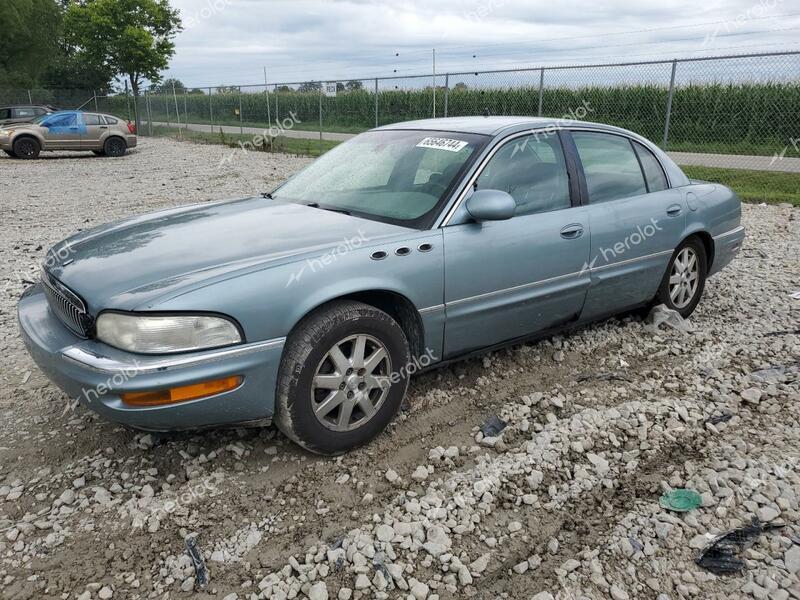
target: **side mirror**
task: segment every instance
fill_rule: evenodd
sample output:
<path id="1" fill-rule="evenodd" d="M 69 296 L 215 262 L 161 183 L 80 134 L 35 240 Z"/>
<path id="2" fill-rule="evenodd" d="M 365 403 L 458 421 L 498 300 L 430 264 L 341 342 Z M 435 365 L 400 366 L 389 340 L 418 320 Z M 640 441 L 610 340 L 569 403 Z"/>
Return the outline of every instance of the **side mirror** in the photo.
<path id="1" fill-rule="evenodd" d="M 516 209 L 516 203 L 512 196 L 506 192 L 498 190 L 478 190 L 469 197 L 466 202 L 466 208 L 471 217 L 477 221 L 489 221 L 508 220 L 514 216 Z"/>

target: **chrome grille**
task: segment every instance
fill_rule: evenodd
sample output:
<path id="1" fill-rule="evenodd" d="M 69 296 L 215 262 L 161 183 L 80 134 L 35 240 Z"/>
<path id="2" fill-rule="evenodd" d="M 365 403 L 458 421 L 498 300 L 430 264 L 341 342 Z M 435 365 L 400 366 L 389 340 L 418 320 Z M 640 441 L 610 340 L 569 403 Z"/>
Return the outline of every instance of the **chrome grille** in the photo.
<path id="1" fill-rule="evenodd" d="M 91 324 L 91 319 L 87 312 L 85 304 L 81 298 L 46 272 L 42 271 L 42 280 L 50 308 L 67 327 L 76 334 L 85 338 L 89 336 Z"/>

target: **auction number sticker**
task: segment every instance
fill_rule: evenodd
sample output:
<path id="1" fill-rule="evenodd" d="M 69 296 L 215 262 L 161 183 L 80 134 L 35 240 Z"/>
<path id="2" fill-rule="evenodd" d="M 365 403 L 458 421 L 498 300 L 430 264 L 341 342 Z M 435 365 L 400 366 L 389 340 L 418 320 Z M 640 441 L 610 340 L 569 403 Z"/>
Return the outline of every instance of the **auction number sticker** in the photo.
<path id="1" fill-rule="evenodd" d="M 432 137 L 427 137 L 417 144 L 417 147 L 438 149 L 453 152 L 458 152 L 468 145 L 468 142 L 455 139 Z"/>

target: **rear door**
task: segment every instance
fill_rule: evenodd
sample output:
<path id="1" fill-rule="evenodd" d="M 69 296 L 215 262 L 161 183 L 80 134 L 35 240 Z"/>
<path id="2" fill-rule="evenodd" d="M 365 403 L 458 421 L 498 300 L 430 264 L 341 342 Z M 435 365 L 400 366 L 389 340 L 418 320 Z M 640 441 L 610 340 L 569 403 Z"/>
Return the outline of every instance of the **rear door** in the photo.
<path id="1" fill-rule="evenodd" d="M 590 240 L 587 209 L 578 205 L 578 192 L 558 134 L 542 132 L 515 137 L 501 145 L 479 172 L 473 189 L 497 189 L 511 194 L 517 205 L 516 215 L 509 220 L 478 223 L 470 220 L 464 212 L 455 212 L 454 224 L 444 227 L 445 263 L 445 302 L 446 310 L 445 357 L 452 357 L 476 349 L 523 337 L 579 318 L 589 284 L 589 275 L 583 270 L 589 255 Z"/>
<path id="2" fill-rule="evenodd" d="M 41 122 L 47 150 L 57 150 L 64 149 L 77 150 L 81 149 L 82 137 L 82 133 L 85 128 L 81 114 L 76 112 L 71 112 L 67 113 L 57 113 Z"/>
<path id="3" fill-rule="evenodd" d="M 106 122 L 103 116 L 89 113 L 83 115 L 85 126 L 85 131 L 82 137 L 81 147 L 88 150 L 98 150 L 102 149 L 104 141 L 107 136 L 109 127 Z"/>
<path id="4" fill-rule="evenodd" d="M 591 231 L 591 257 L 589 261 L 591 283 L 582 318 L 590 319 L 603 317 L 647 302 L 655 296 L 671 255 L 681 240 L 685 227 L 684 197 L 679 189 L 670 189 L 665 173 L 655 156 L 642 144 L 624 135 L 593 131 L 572 131 L 572 137 L 582 170 L 584 195 L 588 195 L 588 212 Z"/>

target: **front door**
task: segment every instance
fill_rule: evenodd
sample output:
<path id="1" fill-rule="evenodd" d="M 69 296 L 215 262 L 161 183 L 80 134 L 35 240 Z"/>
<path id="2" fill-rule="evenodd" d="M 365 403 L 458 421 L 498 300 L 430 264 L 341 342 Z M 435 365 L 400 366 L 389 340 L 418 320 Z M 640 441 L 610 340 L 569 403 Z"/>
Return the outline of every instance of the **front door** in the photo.
<path id="1" fill-rule="evenodd" d="M 82 134 L 85 128 L 81 114 L 77 112 L 68 112 L 70 113 L 56 114 L 40 123 L 45 130 L 43 134 L 46 145 L 45 149 L 50 150 L 69 149 L 78 150 L 81 148 Z"/>
<path id="2" fill-rule="evenodd" d="M 578 206 L 570 180 L 559 134 L 537 133 L 515 138 L 499 147 L 476 179 L 474 189 L 496 189 L 509 192 L 517 203 L 517 213 L 511 220 L 478 223 L 473 221 L 462 211 L 456 213 L 455 224 L 444 227 L 446 328 L 445 333 L 445 357 L 451 357 L 473 350 L 522 337 L 579 319 L 590 280 L 585 266 L 589 257 L 590 241 L 587 208 Z"/>
<path id="3" fill-rule="evenodd" d="M 681 240 L 685 227 L 685 212 L 683 194 L 679 189 L 670 189 L 664 172 L 655 156 L 640 143 L 625 136 L 601 132 L 577 131 L 571 134 L 582 166 L 588 193 L 589 222 L 592 234 L 590 268 L 592 281 L 583 314 L 584 319 L 598 318 L 646 303 L 655 296 L 672 254 Z"/>

